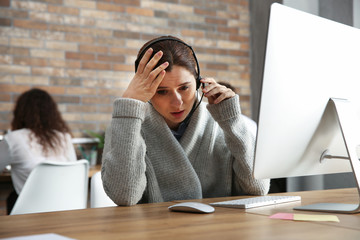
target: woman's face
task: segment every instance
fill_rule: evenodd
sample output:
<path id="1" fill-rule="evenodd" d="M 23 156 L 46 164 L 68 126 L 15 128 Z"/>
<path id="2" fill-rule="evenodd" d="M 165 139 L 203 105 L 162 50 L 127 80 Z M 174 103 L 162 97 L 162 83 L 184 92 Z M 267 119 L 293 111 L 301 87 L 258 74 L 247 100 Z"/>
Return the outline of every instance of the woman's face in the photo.
<path id="1" fill-rule="evenodd" d="M 154 96 L 152 97 L 151 102 L 153 106 L 164 118 L 167 124 L 171 129 L 176 130 L 179 125 L 187 116 L 190 112 L 193 106 L 195 100 L 196 92 L 196 81 L 194 77 L 186 68 L 174 65 L 171 72 L 166 72 L 163 80 L 160 84 Z"/>

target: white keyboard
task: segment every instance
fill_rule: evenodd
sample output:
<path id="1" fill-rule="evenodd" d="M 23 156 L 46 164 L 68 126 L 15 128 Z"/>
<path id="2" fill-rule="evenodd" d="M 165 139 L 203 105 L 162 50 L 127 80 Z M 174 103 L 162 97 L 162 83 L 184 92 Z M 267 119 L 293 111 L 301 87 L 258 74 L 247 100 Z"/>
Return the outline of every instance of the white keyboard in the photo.
<path id="1" fill-rule="evenodd" d="M 282 203 L 286 203 L 296 201 L 301 201 L 301 197 L 299 196 L 263 196 L 259 197 L 256 197 L 240 199 L 226 201 L 210 203 L 210 205 L 214 206 L 223 207 L 240 208 L 245 209 L 264 206 L 272 205 Z"/>

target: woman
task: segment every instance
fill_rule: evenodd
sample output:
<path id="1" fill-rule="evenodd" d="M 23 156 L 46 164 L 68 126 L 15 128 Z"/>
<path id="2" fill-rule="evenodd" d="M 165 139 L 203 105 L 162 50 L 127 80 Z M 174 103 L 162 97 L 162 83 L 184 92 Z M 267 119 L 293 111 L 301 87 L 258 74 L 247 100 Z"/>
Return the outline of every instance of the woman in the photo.
<path id="1" fill-rule="evenodd" d="M 212 78 L 201 78 L 195 54 L 190 46 L 175 37 L 168 36 L 149 41 L 139 52 L 135 67 L 136 73 L 122 97 L 115 100 L 111 125 L 107 131 L 103 158 L 102 173 L 104 189 L 112 200 L 119 205 L 131 205 L 142 203 L 205 198 L 245 194 L 262 195 L 267 193 L 269 188 L 269 180 L 257 180 L 252 177 L 252 168 L 254 151 L 255 133 L 250 131 L 240 111 L 239 97 L 232 90 L 220 85 Z M 199 103 L 197 89 L 202 84 L 207 86 L 202 86 L 202 91 L 209 104 Z"/>
<path id="2" fill-rule="evenodd" d="M 4 140 L 0 142 L 0 171 L 4 169 L 6 165 L 11 165 L 11 174 L 12 180 L 16 193 L 11 195 L 12 200 L 8 199 L 8 214 L 16 200 L 17 196 L 21 191 L 30 173 L 38 163 L 45 161 L 59 161 L 63 162 L 70 161 L 76 161 L 76 155 L 74 147 L 71 140 L 70 129 L 62 118 L 55 102 L 47 92 L 39 89 L 32 89 L 19 96 L 13 114 L 13 119 L 11 125 L 11 131 L 4 136 Z"/>

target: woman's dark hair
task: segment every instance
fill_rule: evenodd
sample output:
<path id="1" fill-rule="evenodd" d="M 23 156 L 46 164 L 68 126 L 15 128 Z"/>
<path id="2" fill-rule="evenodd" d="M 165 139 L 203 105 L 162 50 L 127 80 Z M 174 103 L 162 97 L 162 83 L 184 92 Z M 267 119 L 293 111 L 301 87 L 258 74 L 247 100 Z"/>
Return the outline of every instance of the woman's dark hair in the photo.
<path id="1" fill-rule="evenodd" d="M 162 57 L 154 68 L 154 69 L 162 64 L 167 61 L 169 65 L 166 69 L 166 71 L 171 71 L 174 65 L 183 67 L 193 74 L 196 80 L 198 77 L 196 63 L 192 50 L 187 46 L 180 42 L 184 42 L 182 40 L 173 36 L 162 36 L 151 40 L 144 44 L 142 48 L 140 49 L 137 57 L 143 57 L 139 55 L 142 55 L 150 46 L 153 50 L 153 53 L 150 59 L 160 50 L 164 53 Z M 155 41 L 163 38 L 167 38 L 165 39 L 172 38 L 179 41 L 170 40 L 172 39 L 156 42 Z M 151 42 L 155 42 L 154 44 L 150 44 Z"/>
<path id="2" fill-rule="evenodd" d="M 61 144 L 61 140 L 56 131 L 63 133 L 67 133 L 71 134 L 70 129 L 62 118 L 56 103 L 50 95 L 44 90 L 34 88 L 21 94 L 17 100 L 13 115 L 13 119 L 11 125 L 12 130 L 16 130 L 26 128 L 32 131 L 38 139 L 39 143 L 43 148 L 45 155 L 51 149 L 56 152 Z"/>

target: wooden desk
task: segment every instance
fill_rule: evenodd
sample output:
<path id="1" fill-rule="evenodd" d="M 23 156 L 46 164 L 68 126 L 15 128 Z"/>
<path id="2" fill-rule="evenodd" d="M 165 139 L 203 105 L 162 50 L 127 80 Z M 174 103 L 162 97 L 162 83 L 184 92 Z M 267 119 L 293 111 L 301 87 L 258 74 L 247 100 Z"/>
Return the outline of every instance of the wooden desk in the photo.
<path id="1" fill-rule="evenodd" d="M 222 239 L 312 239 L 360 239 L 360 214 L 351 215 L 337 214 L 341 223 L 328 223 L 304 222 L 284 220 L 269 219 L 268 215 L 279 212 L 293 212 L 292 207 L 300 205 L 299 203 L 285 204 L 249 210 L 234 209 L 217 207 L 214 214 L 198 214 L 174 212 L 168 211 L 167 207 L 175 202 L 164 202 L 166 203 L 145 204 L 128 207 L 114 207 L 68 211 L 0 217 L 0 238 L 46 233 L 56 233 L 68 237 L 78 239 L 160 239 Z M 339 190 L 333 190 L 279 194 L 275 195 L 299 195 L 303 197 L 302 204 L 306 204 L 327 201 L 355 203 L 357 198 L 356 189 L 343 189 Z M 231 197 L 229 198 L 206 199 L 200 200 L 207 203 L 221 200 L 239 198 Z M 301 212 L 301 213 L 316 214 L 320 213 Z"/>

